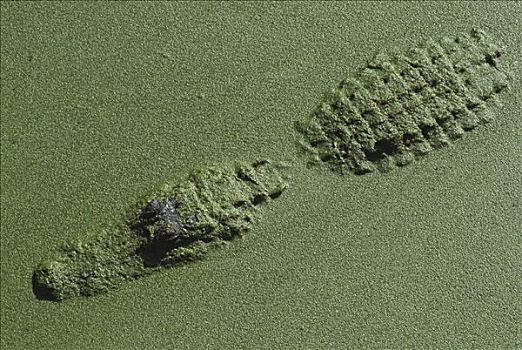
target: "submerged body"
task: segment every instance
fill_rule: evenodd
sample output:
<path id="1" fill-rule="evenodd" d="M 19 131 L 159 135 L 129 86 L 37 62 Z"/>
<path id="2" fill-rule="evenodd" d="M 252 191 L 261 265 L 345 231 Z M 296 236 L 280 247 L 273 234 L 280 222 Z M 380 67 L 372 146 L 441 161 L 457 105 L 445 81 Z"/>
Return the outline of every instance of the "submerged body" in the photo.
<path id="1" fill-rule="evenodd" d="M 172 186 L 167 186 L 140 205 L 138 210 L 128 220 L 115 224 L 101 233 L 75 243 L 65 245 L 54 259 L 44 262 L 38 266 L 33 275 L 33 289 L 36 296 L 42 299 L 61 300 L 78 296 L 90 296 L 116 288 L 126 281 L 135 279 L 161 269 L 201 258 L 211 249 L 244 234 L 250 229 L 259 205 L 279 196 L 288 186 L 280 174 L 277 166 L 267 161 L 259 161 L 247 166 L 239 166 L 234 171 L 214 168 L 193 173 L 184 181 Z"/>
<path id="2" fill-rule="evenodd" d="M 508 77 L 498 63 L 503 51 L 482 31 L 474 30 L 469 34 L 463 34 L 454 39 L 446 38 L 436 41 L 430 40 L 406 52 L 389 55 L 381 54 L 361 69 L 355 77 L 344 80 L 307 120 L 298 124 L 298 130 L 304 135 L 303 146 L 312 156 L 312 162 L 326 165 L 330 168 L 343 173 L 347 171 L 362 174 L 376 170 L 386 171 L 395 166 L 403 166 L 435 149 L 440 148 L 461 137 L 464 133 L 490 121 L 492 116 L 486 105 L 508 86 Z"/>

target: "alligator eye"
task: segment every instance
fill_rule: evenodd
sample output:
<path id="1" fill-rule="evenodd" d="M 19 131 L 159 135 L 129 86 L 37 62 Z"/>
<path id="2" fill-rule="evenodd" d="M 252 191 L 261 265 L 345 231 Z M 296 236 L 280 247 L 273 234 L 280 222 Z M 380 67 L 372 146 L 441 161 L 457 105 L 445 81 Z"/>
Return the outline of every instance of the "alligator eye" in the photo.
<path id="1" fill-rule="evenodd" d="M 153 218 L 161 212 L 164 207 L 164 205 L 160 200 L 156 199 L 155 199 L 147 203 L 147 204 L 142 210 L 140 216 L 142 220 L 149 220 Z"/>

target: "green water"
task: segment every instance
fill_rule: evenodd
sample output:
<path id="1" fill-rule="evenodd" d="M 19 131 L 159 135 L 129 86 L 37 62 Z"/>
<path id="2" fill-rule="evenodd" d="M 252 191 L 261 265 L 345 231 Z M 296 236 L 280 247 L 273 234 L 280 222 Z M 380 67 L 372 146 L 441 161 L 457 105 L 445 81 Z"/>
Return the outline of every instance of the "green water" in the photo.
<path id="1" fill-rule="evenodd" d="M 522 256 L 522 175 L 521 69 L 522 45 L 522 3 L 233 3 L 1 3 L 1 349 L 309 348 L 522 348 Z M 464 139 L 407 167 L 384 174 L 342 177 L 325 170 L 307 169 L 295 146 L 294 121 L 310 113 L 328 90 L 368 61 L 378 51 L 390 48 L 404 49 L 430 37 L 453 36 L 476 26 L 485 29 L 507 47 L 505 59 L 515 76 L 509 91 L 499 95 L 504 105 L 495 109 L 496 121 L 467 135 Z M 270 204 L 247 236 L 205 260 L 144 278 L 105 295 L 56 303 L 36 300 L 30 287 L 34 267 L 65 240 L 99 231 L 163 181 L 188 174 L 192 168 L 254 160 L 261 157 L 292 162 L 292 185 L 282 197 Z"/>

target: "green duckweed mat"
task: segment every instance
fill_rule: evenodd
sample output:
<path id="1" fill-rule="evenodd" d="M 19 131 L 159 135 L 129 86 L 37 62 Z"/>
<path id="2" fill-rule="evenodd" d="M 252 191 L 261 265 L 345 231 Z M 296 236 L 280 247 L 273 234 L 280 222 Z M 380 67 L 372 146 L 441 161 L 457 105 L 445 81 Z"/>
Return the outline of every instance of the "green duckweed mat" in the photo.
<path id="1" fill-rule="evenodd" d="M 207 349 L 485 348 L 522 348 L 522 223 L 522 120 L 521 109 L 522 5 L 518 2 L 304 3 L 183 3 L 1 2 L 1 349 Z M 363 176 L 340 175 L 324 167 L 308 167 L 296 144 L 302 141 L 294 122 L 311 117 L 329 90 L 370 63 L 378 52 L 404 51 L 432 38 L 454 37 L 478 27 L 507 49 L 499 60 L 509 66 L 513 79 L 499 95 L 502 105 L 487 105 L 494 120 L 465 134 L 461 139 L 387 174 L 375 171 Z M 51 256 L 62 243 L 104 230 L 141 198 L 174 179 L 187 178 L 194 169 L 232 168 L 236 162 L 249 164 L 258 158 L 288 162 L 291 185 L 283 195 L 262 208 L 262 216 L 244 237 L 201 260 L 138 279 L 108 293 L 55 303 L 37 299 L 33 294 L 31 277 L 36 266 Z"/>

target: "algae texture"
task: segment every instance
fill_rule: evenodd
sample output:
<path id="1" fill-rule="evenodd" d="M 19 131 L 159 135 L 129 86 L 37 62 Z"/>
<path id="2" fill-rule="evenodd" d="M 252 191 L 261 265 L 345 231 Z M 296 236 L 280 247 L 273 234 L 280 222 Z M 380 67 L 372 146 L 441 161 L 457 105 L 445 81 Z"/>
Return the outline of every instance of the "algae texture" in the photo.
<path id="1" fill-rule="evenodd" d="M 498 100 L 496 95 L 508 88 L 509 76 L 499 62 L 504 50 L 482 30 L 475 29 L 469 34 L 461 34 L 454 38 L 445 38 L 438 40 L 429 40 L 404 53 L 398 52 L 392 54 L 380 53 L 363 68 L 356 77 L 343 80 L 338 86 L 306 121 L 297 123 L 297 128 L 304 136 L 303 146 L 312 156 L 312 163 L 325 163 L 332 169 L 342 173 L 348 171 L 358 174 L 364 174 L 376 170 L 387 171 L 396 166 L 404 166 L 435 149 L 441 148 L 462 137 L 465 133 L 491 121 L 493 116 L 487 104 Z"/>
<path id="2" fill-rule="evenodd" d="M 322 165 L 307 170 L 303 155 L 295 151 L 299 136 L 292 122 L 310 115 L 328 90 L 366 65 L 377 51 L 390 50 L 404 51 L 429 38 L 453 37 L 474 27 L 483 28 L 508 48 L 497 63 L 509 65 L 514 77 L 522 77 L 522 2 L 473 1 L 343 2 L 1 2 L 1 12 L 1 128 L 1 193 L 0 346 L 1 350 L 99 349 L 522 349 L 522 234 L 522 151 L 522 80 L 512 78 L 509 89 L 501 93 L 502 106 L 488 107 L 496 117 L 491 123 L 465 135 L 463 139 L 384 175 L 377 171 L 363 176 L 339 176 Z M 43 302 L 35 298 L 30 283 L 34 269 L 64 242 L 100 232 L 129 209 L 133 218 L 152 196 L 134 209 L 129 208 L 141 195 L 154 193 L 156 185 L 188 177 L 190 169 L 281 157 L 290 162 L 291 190 L 255 211 L 259 215 L 248 234 L 207 254 L 205 259 L 156 272 L 97 297 L 79 297 L 60 302 Z"/>
<path id="3" fill-rule="evenodd" d="M 170 267 L 199 259 L 210 250 L 246 233 L 250 229 L 259 205 L 280 196 L 288 185 L 281 176 L 277 166 L 266 160 L 259 160 L 250 165 L 238 165 L 235 171 L 213 168 L 193 172 L 186 181 L 166 186 L 139 205 L 139 209 L 128 220 L 116 223 L 99 234 L 63 245 L 57 257 L 39 264 L 33 275 L 33 291 L 38 298 L 58 301 L 74 297 L 95 295 L 116 288 L 126 282 L 146 275 L 165 267 Z"/>

